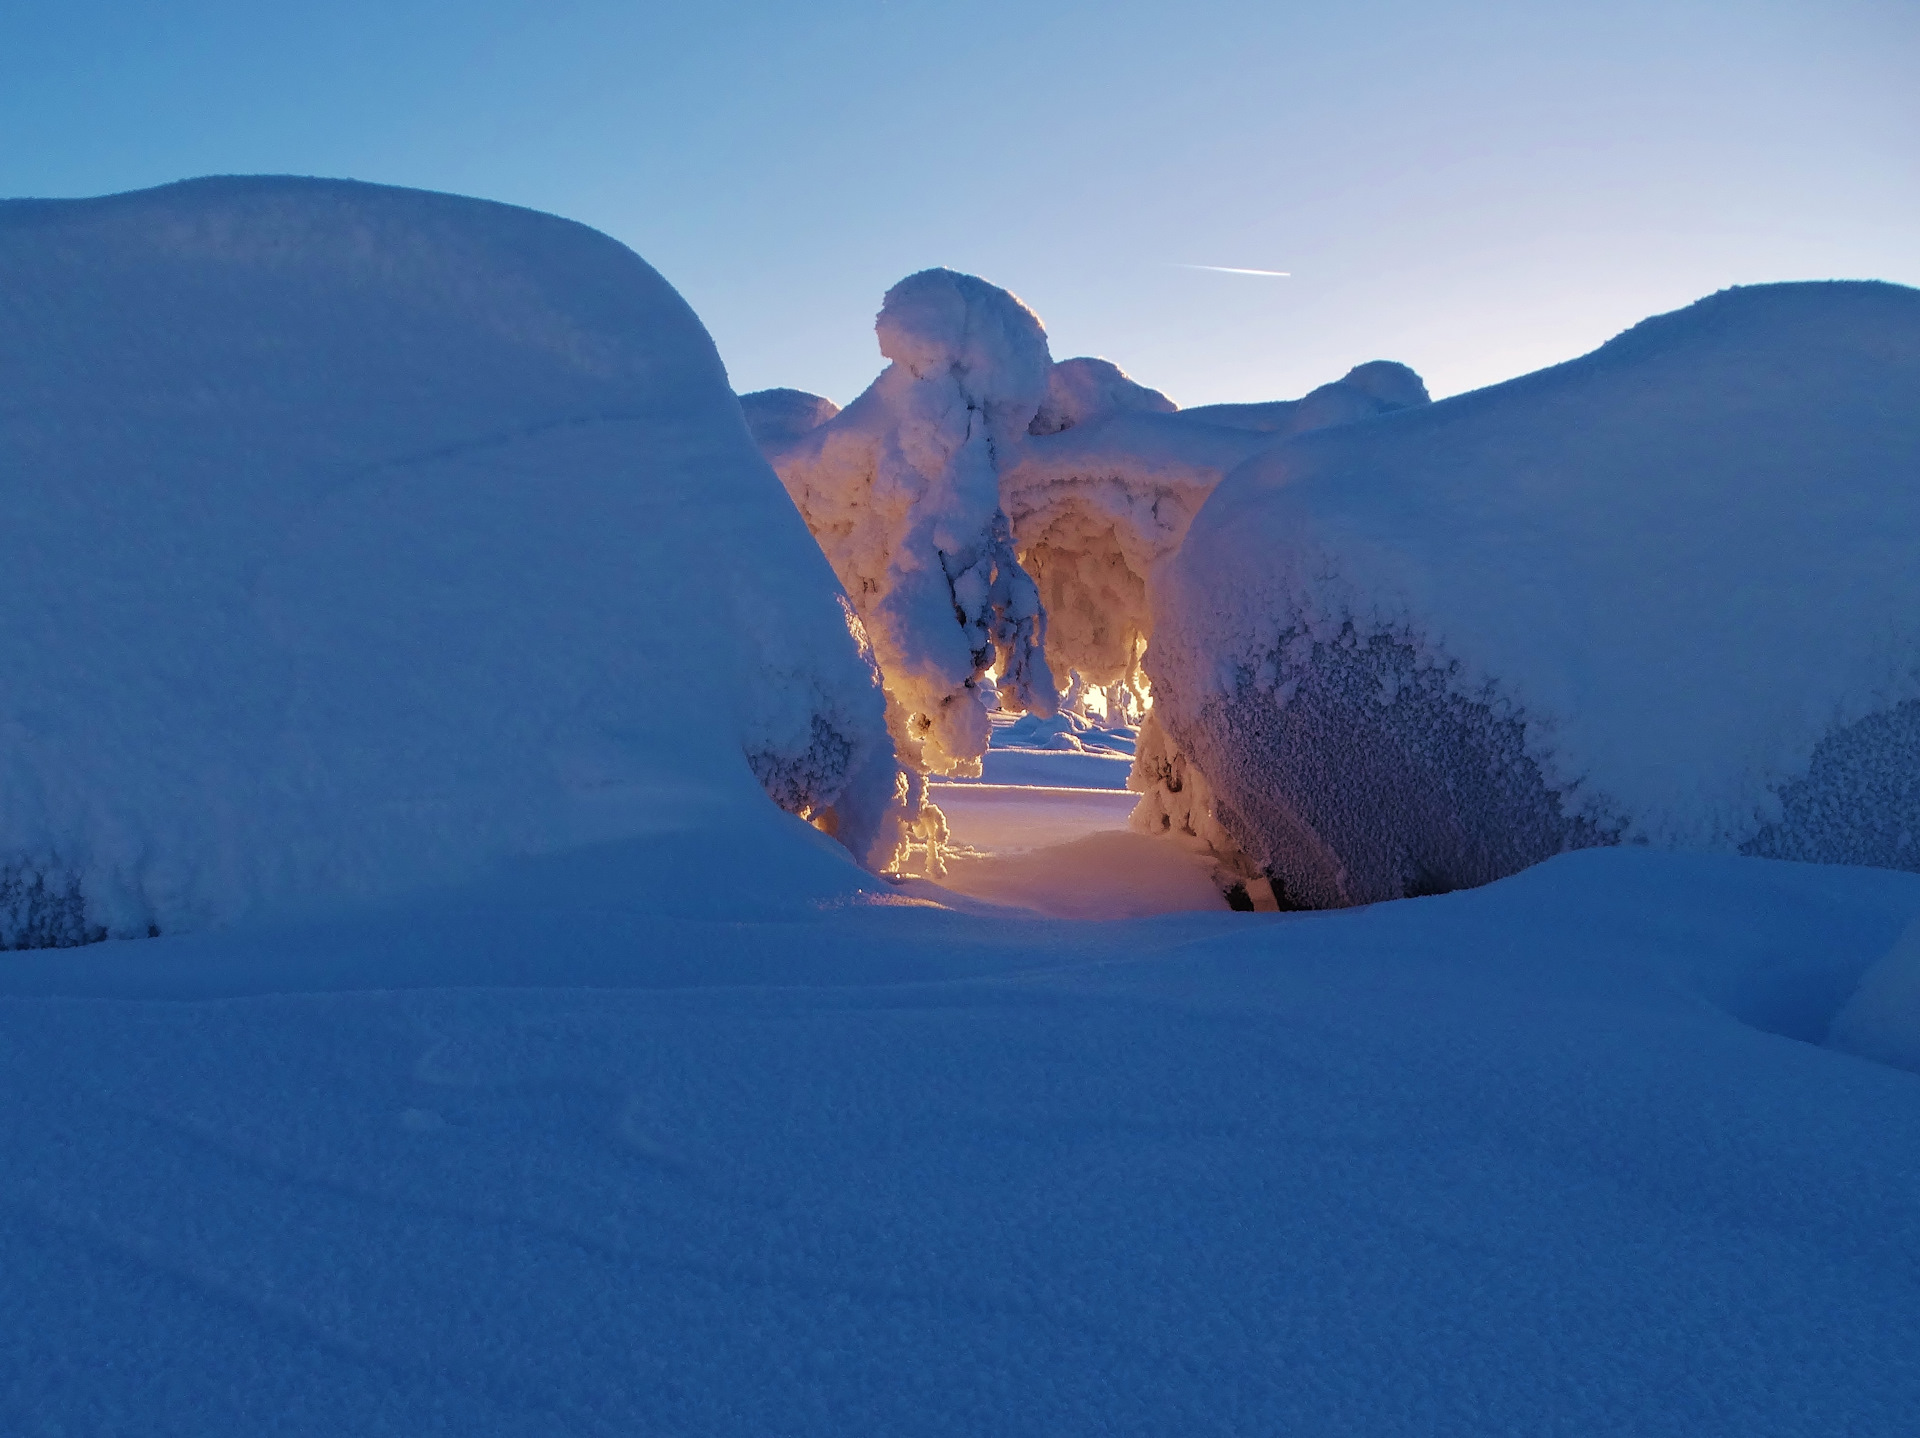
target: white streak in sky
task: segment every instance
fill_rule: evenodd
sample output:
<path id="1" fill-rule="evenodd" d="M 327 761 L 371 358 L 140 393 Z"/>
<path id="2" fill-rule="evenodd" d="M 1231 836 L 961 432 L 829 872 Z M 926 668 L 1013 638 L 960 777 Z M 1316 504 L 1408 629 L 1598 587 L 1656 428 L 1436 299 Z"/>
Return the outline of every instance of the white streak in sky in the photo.
<path id="1" fill-rule="evenodd" d="M 1260 269 L 1191 264 L 1176 264 L 1175 267 L 1220 273 L 1269 277 L 1291 277 L 1289 272 Z"/>

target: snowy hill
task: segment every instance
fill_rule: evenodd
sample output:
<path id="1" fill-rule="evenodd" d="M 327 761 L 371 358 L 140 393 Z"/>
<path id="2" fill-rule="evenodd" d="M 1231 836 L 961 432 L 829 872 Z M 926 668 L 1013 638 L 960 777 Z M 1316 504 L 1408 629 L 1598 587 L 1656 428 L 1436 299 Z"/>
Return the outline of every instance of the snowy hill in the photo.
<path id="1" fill-rule="evenodd" d="M 1920 292 L 1883 284 L 1832 282 L 1735 289 L 1642 324 L 1587 357 L 1468 396 L 1304 435 L 1267 450 L 1227 477 L 1201 511 L 1155 597 L 1155 641 L 1147 659 L 1161 721 L 1213 788 L 1222 821 L 1256 868 L 1272 871 L 1294 903 L 1348 904 L 1485 882 L 1570 847 L 1617 842 L 1920 869 Z"/>
<path id="2" fill-rule="evenodd" d="M 341 182 L 216 178 L 98 200 L 0 204 L 0 496 L 9 528 L 0 611 L 0 947 L 193 929 L 276 906 L 321 905 L 467 878 L 495 860 L 670 830 L 727 832 L 736 847 L 790 852 L 815 840 L 765 803 L 761 781 L 792 810 L 826 811 L 861 857 L 885 856 L 894 769 L 870 662 L 856 649 L 833 577 L 749 436 L 714 349 L 695 315 L 646 263 L 603 235 L 551 216 L 470 200 Z"/>

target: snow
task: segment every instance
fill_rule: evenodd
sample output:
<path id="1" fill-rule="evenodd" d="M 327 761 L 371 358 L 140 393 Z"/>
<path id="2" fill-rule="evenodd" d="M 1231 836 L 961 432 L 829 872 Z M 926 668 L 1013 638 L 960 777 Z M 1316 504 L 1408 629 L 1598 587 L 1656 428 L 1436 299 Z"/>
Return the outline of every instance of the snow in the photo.
<path id="1" fill-rule="evenodd" d="M 888 862 L 904 819 L 871 660 L 860 652 L 832 576 L 748 435 L 712 342 L 675 291 L 630 251 L 583 226 L 502 205 L 357 184 L 287 179 L 215 179 L 104 199 L 0 204 L 0 484 L 9 528 L 0 609 L 0 947 L 192 930 L 282 908 L 319 907 L 465 879 L 504 859 L 667 830 L 724 833 L 737 848 L 796 841 L 760 791 L 833 824 L 863 860 Z"/>
<path id="2" fill-rule="evenodd" d="M 1920 292 L 1871 282 L 1737 288 L 1644 323 L 1585 358 L 1470 395 L 1294 437 L 1267 450 L 1220 484 L 1161 576 L 1147 665 L 1167 738 L 1210 782 L 1220 817 L 1255 869 L 1275 873 L 1290 903 L 1346 904 L 1485 882 L 1570 847 L 1614 843 L 1920 868 Z"/>
<path id="3" fill-rule="evenodd" d="M 1826 1041 L 1835 1048 L 1920 1073 L 1920 921 L 1907 927 L 1897 942 L 1866 972 L 1852 996 L 1833 1020 Z"/>
<path id="4" fill-rule="evenodd" d="M 1020 558 L 1035 579 L 1048 615 L 1048 653 L 1056 673 L 1076 672 L 1087 684 L 1145 691 L 1139 662 L 1152 637 L 1151 587 L 1157 567 L 1181 545 L 1195 513 L 1227 472 L 1284 436 L 1428 402 L 1423 384 L 1411 369 L 1389 361 L 1372 361 L 1299 400 L 1257 405 L 1215 405 L 1177 411 L 1165 396 L 1137 384 L 1109 362 L 1079 357 L 1054 365 L 1047 399 L 1002 479 L 1002 492 Z"/>
<path id="5" fill-rule="evenodd" d="M 1046 395 L 1026 429 L 1033 436 L 1056 434 L 1098 416 L 1123 411 L 1172 414 L 1179 407 L 1163 393 L 1137 383 L 1112 362 L 1094 357 L 1077 357 L 1053 363 L 1048 373 Z"/>
<path id="6" fill-rule="evenodd" d="M 0 205 L 0 479 L 12 528 L 0 585 L 0 909 L 13 939 L 65 923 L 160 937 L 0 953 L 0 1433 L 382 1435 L 1356 1433 L 1905 1437 L 1920 1406 L 1920 873 L 1625 845 L 1567 853 L 1473 890 L 1327 913 L 1225 913 L 1213 824 L 1237 773 L 1188 737 L 1207 675 L 1227 699 L 1261 682 L 1282 595 L 1414 594 L 1397 635 L 1474 659 L 1519 724 L 1557 693 L 1514 636 L 1538 624 L 1579 681 L 1553 754 L 1684 762 L 1703 693 L 1743 764 L 1813 714 L 1846 725 L 1781 793 L 1780 834 L 1837 805 L 1897 845 L 1901 688 L 1858 689 L 1864 656 L 1908 654 L 1913 525 L 1910 291 L 1786 288 L 1671 317 L 1563 370 L 1415 412 L 1394 366 L 1341 381 L 1377 407 L 1317 436 L 1194 420 L 1097 364 L 1047 368 L 1037 322 L 1003 292 L 938 271 L 896 287 L 880 329 L 894 368 L 842 415 L 814 396 L 734 396 L 697 319 L 641 260 L 593 231 L 504 206 L 335 182 L 221 179 L 104 200 Z M 1060 706 L 1035 653 L 1003 690 L 1047 683 L 1028 713 L 989 707 L 991 675 L 1030 639 L 992 489 L 1008 456 L 1109 443 L 1127 425 L 1177 446 L 1281 445 L 1225 481 L 1171 566 L 1151 657 L 1157 704 L 1141 727 Z M 956 620 L 979 783 L 898 770 L 870 632 L 753 444 L 866 455 L 900 510 L 888 562 L 967 555 L 987 597 Z M 948 855 L 945 884 L 871 872 L 909 834 Z M 1390 668 L 1414 713 L 1454 712 L 1423 671 Z M 1655 672 L 1687 722 L 1606 684 Z M 1116 787 L 1133 750 L 1148 793 Z M 1079 780 L 1007 783 L 1022 765 Z M 1636 750 L 1604 726 L 1649 722 Z"/>
<path id="7" fill-rule="evenodd" d="M 1905 874 L 1621 849 L 1574 854 L 1475 892 L 1322 915 L 1187 914 L 1093 926 L 846 900 L 781 907 L 747 883 L 729 906 L 684 901 L 672 841 L 635 839 L 566 865 L 521 861 L 497 880 L 376 918 L 7 957 L 0 1001 L 0 1263 L 9 1278 L 0 1316 L 0 1427 L 9 1432 L 364 1434 L 1358 1432 L 1380 1434 L 1904 1435 L 1920 1397 L 1920 1203 L 1910 1173 L 1920 1133 L 1920 1078 L 1817 1046 L 1833 1011 L 1920 910 L 1920 879 Z"/>
<path id="8" fill-rule="evenodd" d="M 1056 688 L 1044 654 L 1044 620 L 1033 582 L 1015 558 L 1000 498 L 1000 460 L 1034 416 L 1045 393 L 1051 363 L 1041 322 L 1015 296 L 974 277 L 936 268 L 910 276 L 888 291 L 875 327 L 888 368 L 845 410 L 770 452 L 775 468 L 843 584 L 870 637 L 888 693 L 890 727 L 902 758 L 920 774 L 977 774 L 989 731 L 983 686 L 989 669 L 998 667 L 1000 701 L 1046 715 L 1056 708 Z"/>
<path id="9" fill-rule="evenodd" d="M 778 388 L 747 393 L 738 397 L 753 440 L 764 452 L 775 453 L 796 442 L 803 436 L 839 413 L 839 407 L 827 398 L 788 388 Z"/>

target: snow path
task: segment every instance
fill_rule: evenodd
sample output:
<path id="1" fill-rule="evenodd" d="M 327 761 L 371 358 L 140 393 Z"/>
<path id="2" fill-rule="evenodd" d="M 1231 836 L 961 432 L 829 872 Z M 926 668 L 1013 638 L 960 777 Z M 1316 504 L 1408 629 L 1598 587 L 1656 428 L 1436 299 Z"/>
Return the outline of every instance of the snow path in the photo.
<path id="1" fill-rule="evenodd" d="M 1127 791 L 962 783 L 930 785 L 929 793 L 948 819 L 956 848 L 940 886 L 973 899 L 1025 908 L 1056 918 L 1091 919 L 1140 918 L 1155 914 L 1228 908 L 1209 859 L 1167 840 L 1128 831 L 1125 820 L 1140 797 Z M 1046 757 L 1092 759 L 1084 754 Z"/>
<path id="2" fill-rule="evenodd" d="M 1128 831 L 1127 819 L 1140 796 L 1124 789 L 1132 758 L 1111 748 L 1061 750 L 1028 748 L 1008 741 L 1018 732 L 1012 715 L 996 713 L 981 780 L 932 784 L 928 793 L 946 816 L 955 848 L 940 884 L 945 890 L 997 905 L 1020 907 L 1054 918 L 1125 919 L 1177 912 L 1228 908 L 1209 859 L 1176 843 Z M 1087 740 L 1097 746 L 1103 736 L 1094 730 Z"/>
<path id="3" fill-rule="evenodd" d="M 661 915 L 633 888 L 686 889 L 644 842 L 381 920 L 6 957 L 0 999 L 0 1270 L 0 1431 L 328 1434 L 1367 1433 L 1904 1434 L 1920 1401 L 1920 1078 L 1778 1036 L 1817 1036 L 1856 979 L 1920 911 L 1920 879 L 1901 874 L 1617 851 L 1572 855 L 1485 890 L 1321 916 L 1183 915 L 1112 926 L 984 919 L 860 898 L 824 908 L 767 900 Z"/>

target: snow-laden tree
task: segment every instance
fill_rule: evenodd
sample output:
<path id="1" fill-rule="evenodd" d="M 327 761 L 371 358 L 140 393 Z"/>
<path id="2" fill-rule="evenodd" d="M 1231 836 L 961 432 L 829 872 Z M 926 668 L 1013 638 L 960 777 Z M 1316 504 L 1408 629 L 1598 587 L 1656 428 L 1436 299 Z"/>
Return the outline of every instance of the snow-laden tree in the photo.
<path id="1" fill-rule="evenodd" d="M 767 804 L 766 793 L 881 869 L 897 860 L 909 817 L 876 679 L 831 573 L 749 437 L 711 340 L 679 295 L 634 253 L 581 225 L 505 205 L 345 182 L 230 177 L 99 199 L 0 204 L 0 504 L 8 529 L 0 588 L 0 949 L 193 930 L 291 906 L 308 910 L 472 878 L 513 857 L 669 842 L 773 888 L 821 860 L 821 846 Z"/>
<path id="2" fill-rule="evenodd" d="M 1566 849 L 1612 843 L 1920 870 L 1920 321 L 1920 291 L 1888 284 L 1836 282 L 1739 287 L 1642 323 L 1587 356 L 1438 404 L 1289 438 L 1234 471 L 1211 497 L 1153 589 L 1155 637 L 1147 662 L 1165 746 L 1208 783 L 1212 818 L 1291 903 L 1326 908 L 1488 883 Z"/>
<path id="3" fill-rule="evenodd" d="M 1109 708 L 1125 695 L 1139 703 L 1147 689 L 1140 665 L 1152 633 L 1149 587 L 1158 566 L 1179 547 L 1196 512 L 1229 470 L 1286 436 L 1427 403 L 1425 388 L 1415 372 L 1394 362 L 1372 361 L 1298 400 L 1179 409 L 1163 394 L 1138 384 L 1107 360 L 1075 357 L 1052 366 L 1047 397 L 1003 479 L 1003 497 L 1022 562 L 1034 577 L 1048 616 L 1048 656 L 1056 671 L 1109 690 Z"/>
<path id="4" fill-rule="evenodd" d="M 766 451 L 844 586 L 874 648 L 888 696 L 890 726 L 902 758 L 921 775 L 977 775 L 988 742 L 987 675 L 997 668 L 1000 704 L 1050 716 L 1057 708 L 1057 690 L 1044 653 L 1045 619 L 1037 588 L 1014 554 L 1011 527 L 1001 504 L 1002 468 L 1046 398 L 1051 360 L 1039 318 L 1013 295 L 973 276 L 934 268 L 905 278 L 887 293 L 876 324 L 881 352 L 891 363 L 861 396 L 832 417 L 806 428 L 764 426 Z"/>

